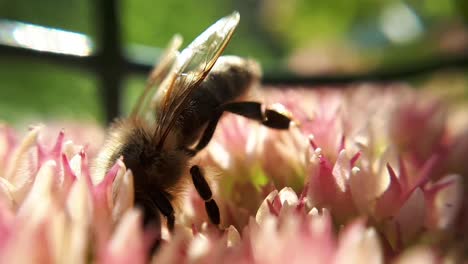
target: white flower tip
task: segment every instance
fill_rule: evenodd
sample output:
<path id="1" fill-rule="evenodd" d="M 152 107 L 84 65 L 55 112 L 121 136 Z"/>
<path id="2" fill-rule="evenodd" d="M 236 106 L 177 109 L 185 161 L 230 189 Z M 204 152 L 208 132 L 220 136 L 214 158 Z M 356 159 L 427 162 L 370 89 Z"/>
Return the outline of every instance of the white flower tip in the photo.
<path id="1" fill-rule="evenodd" d="M 57 166 L 56 162 L 53 160 L 48 160 L 42 165 L 45 166 L 46 166 L 50 168 L 53 168 Z"/>
<path id="2" fill-rule="evenodd" d="M 348 152 L 346 148 L 344 148 L 339 151 L 339 156 L 347 155 Z"/>
<path id="3" fill-rule="evenodd" d="M 201 226 L 201 230 L 203 231 L 207 231 L 208 227 L 208 223 L 206 221 L 202 223 Z"/>
<path id="4" fill-rule="evenodd" d="M 199 233 L 192 241 L 188 250 L 188 259 L 192 260 L 196 260 L 200 258 L 208 252 L 210 248 L 210 242 L 204 235 Z"/>
<path id="5" fill-rule="evenodd" d="M 280 198 L 281 204 L 295 205 L 296 204 L 299 202 L 298 196 L 297 195 L 292 188 L 288 187 L 284 187 L 278 194 L 279 198 Z"/>
<path id="6" fill-rule="evenodd" d="M 263 222 L 266 216 L 270 214 L 270 210 L 268 205 L 268 201 L 271 203 L 278 194 L 278 190 L 274 190 L 268 194 L 259 207 L 256 214 L 255 219 L 256 222 L 259 223 Z"/>
<path id="7" fill-rule="evenodd" d="M 356 175 L 361 171 L 359 167 L 354 166 L 351 170 L 352 174 L 352 175 Z"/>
<path id="8" fill-rule="evenodd" d="M 318 148 L 316 148 L 314 152 L 315 152 L 315 154 L 319 156 L 320 155 L 322 154 L 322 150 L 319 146 Z"/>
<path id="9" fill-rule="evenodd" d="M 271 191 L 267 196 L 265 199 L 266 200 L 272 201 L 274 198 L 275 197 L 277 196 L 279 192 L 275 189 L 276 190 Z"/>
<path id="10" fill-rule="evenodd" d="M 239 244 L 241 240 L 240 234 L 234 226 L 230 225 L 227 230 L 227 247 L 231 247 Z"/>
<path id="11" fill-rule="evenodd" d="M 312 216 L 319 216 L 319 212 L 317 208 L 315 207 L 313 207 L 309 212 L 308 214 Z"/>
<path id="12" fill-rule="evenodd" d="M 355 140 L 358 145 L 367 146 L 369 145 L 369 141 L 368 137 L 360 135 L 356 136 L 354 140 Z"/>
<path id="13" fill-rule="evenodd" d="M 232 163 L 231 158 L 231 157 L 225 148 L 220 143 L 216 141 L 212 141 L 210 144 L 209 153 L 210 151 L 212 157 L 220 167 L 224 169 L 228 169 Z"/>
<path id="14" fill-rule="evenodd" d="M 116 161 L 121 169 L 124 168 L 122 169 L 126 169 L 126 167 L 123 161 L 123 156 L 122 156 L 118 159 L 116 160 L 118 161 Z"/>
<path id="15" fill-rule="evenodd" d="M 72 140 L 68 140 L 64 142 L 62 149 L 62 153 L 69 157 L 73 156 L 74 154 L 78 152 L 77 147 L 80 147 L 81 149 L 81 146 L 75 145 Z"/>
<path id="16" fill-rule="evenodd" d="M 367 228 L 364 235 L 366 237 L 364 238 L 371 239 L 375 239 L 377 237 L 377 233 L 375 229 L 373 228 Z"/>
<path id="17" fill-rule="evenodd" d="M 78 178 L 82 178 L 81 175 L 81 162 L 82 158 L 81 155 L 77 154 L 73 156 L 69 162 L 70 163 L 70 167 L 77 177 Z"/>

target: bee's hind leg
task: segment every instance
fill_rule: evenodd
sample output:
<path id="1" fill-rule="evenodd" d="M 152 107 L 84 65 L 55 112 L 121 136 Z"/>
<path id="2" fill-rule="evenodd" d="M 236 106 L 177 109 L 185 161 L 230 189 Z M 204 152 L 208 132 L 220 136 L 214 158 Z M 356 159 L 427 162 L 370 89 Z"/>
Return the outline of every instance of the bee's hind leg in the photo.
<path id="1" fill-rule="evenodd" d="M 224 104 L 219 107 L 205 129 L 199 141 L 194 149 L 186 149 L 187 153 L 193 156 L 199 151 L 207 146 L 213 135 L 220 118 L 225 111 L 229 112 L 251 119 L 258 121 L 268 127 L 276 129 L 288 129 L 292 119 L 286 114 L 273 109 L 266 108 L 262 107 L 262 104 L 258 102 L 245 101 L 243 102 L 233 102 Z"/>
<path id="2" fill-rule="evenodd" d="M 212 196 L 212 192 L 209 186 L 200 169 L 196 164 L 190 168 L 190 173 L 192 177 L 193 183 L 198 193 L 205 202 L 205 208 L 209 218 L 212 223 L 217 226 L 220 224 L 220 212 L 218 206 L 216 202 Z"/>
<path id="3" fill-rule="evenodd" d="M 289 129 L 291 120 L 289 113 L 282 113 L 278 110 L 271 108 L 262 107 L 262 104 L 258 102 L 248 101 L 244 101 L 242 102 L 233 102 L 222 105 L 221 108 L 224 111 L 230 112 L 244 117 L 258 121 L 264 125 L 271 128 L 278 129 Z"/>

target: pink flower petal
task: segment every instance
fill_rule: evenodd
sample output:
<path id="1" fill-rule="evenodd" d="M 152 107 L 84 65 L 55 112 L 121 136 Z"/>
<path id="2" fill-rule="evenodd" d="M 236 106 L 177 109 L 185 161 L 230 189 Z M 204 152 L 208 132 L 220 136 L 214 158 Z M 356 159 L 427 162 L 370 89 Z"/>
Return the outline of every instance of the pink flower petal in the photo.
<path id="1" fill-rule="evenodd" d="M 425 191 L 426 202 L 428 205 L 428 209 L 426 221 L 426 225 L 430 228 L 437 229 L 445 229 L 449 228 L 453 225 L 462 205 L 463 199 L 463 189 L 461 175 L 452 174 L 454 175 L 448 175 L 442 179 Z"/>
<path id="2" fill-rule="evenodd" d="M 410 249 L 397 258 L 393 263 L 396 264 L 437 264 L 442 262 L 438 259 L 438 258 L 436 253 L 432 250 L 429 248 L 421 246 L 418 246 L 418 247 Z"/>
<path id="3" fill-rule="evenodd" d="M 121 218 L 124 212 L 128 210 L 134 206 L 134 194 L 133 175 L 130 170 L 125 171 L 125 166 L 122 164 L 116 179 L 115 180 L 113 186 L 113 199 L 112 197 L 113 205 L 113 213 L 112 211 L 114 221 Z"/>
<path id="4" fill-rule="evenodd" d="M 123 217 L 108 245 L 100 262 L 104 264 L 109 263 L 115 264 L 124 263 L 146 263 L 148 254 L 147 250 L 143 242 L 143 232 L 141 228 L 141 214 L 135 210 L 130 210 Z"/>
<path id="5" fill-rule="evenodd" d="M 384 263 L 383 255 L 378 236 L 376 232 L 373 228 L 366 228 L 363 220 L 357 220 L 347 225 L 339 239 L 336 261 L 335 263 Z"/>
<path id="6" fill-rule="evenodd" d="M 399 232 L 402 240 L 405 244 L 421 231 L 424 225 L 424 221 L 426 212 L 426 204 L 423 191 L 419 189 L 414 190 L 408 199 L 405 201 L 395 217 L 395 221 L 400 228 Z"/>

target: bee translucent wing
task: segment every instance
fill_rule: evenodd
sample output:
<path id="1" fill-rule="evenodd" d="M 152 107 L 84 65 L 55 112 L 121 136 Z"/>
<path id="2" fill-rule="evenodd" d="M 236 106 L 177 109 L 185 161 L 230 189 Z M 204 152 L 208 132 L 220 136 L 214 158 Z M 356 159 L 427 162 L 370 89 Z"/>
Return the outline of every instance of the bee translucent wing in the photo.
<path id="1" fill-rule="evenodd" d="M 182 73 L 202 74 L 208 72 L 212 67 L 226 46 L 239 22 L 240 16 L 238 12 L 234 12 L 234 13 L 219 20 L 200 35 L 185 49 L 181 53 L 177 60 L 177 65 Z"/>
<path id="2" fill-rule="evenodd" d="M 178 56 L 173 69 L 174 71 L 169 75 L 165 81 L 166 85 L 163 86 L 164 90 L 161 91 L 164 95 L 159 104 L 158 128 L 155 132 L 159 134 L 159 146 L 164 142 L 165 138 L 177 120 L 181 112 L 189 106 L 190 96 L 193 90 L 197 88 L 209 72 L 225 48 L 238 24 L 240 17 L 239 12 L 235 12 L 219 20 L 200 35 L 185 49 Z"/>
<path id="3" fill-rule="evenodd" d="M 151 104 L 151 100 L 153 96 L 158 89 L 160 84 L 168 75 L 170 70 L 173 66 L 176 59 L 179 53 L 178 51 L 182 43 L 182 37 L 179 35 L 174 35 L 166 48 L 163 53 L 160 57 L 159 61 L 153 69 L 148 77 L 147 82 L 145 89 L 139 97 L 137 102 L 131 112 L 131 117 L 135 118 L 137 117 L 141 117 L 145 118 L 144 115 L 151 112 L 150 110 Z"/>

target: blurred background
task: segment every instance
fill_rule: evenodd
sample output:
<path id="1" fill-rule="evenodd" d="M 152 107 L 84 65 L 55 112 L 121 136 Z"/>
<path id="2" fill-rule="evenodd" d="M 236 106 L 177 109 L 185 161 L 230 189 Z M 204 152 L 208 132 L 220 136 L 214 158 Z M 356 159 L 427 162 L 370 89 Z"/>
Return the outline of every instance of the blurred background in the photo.
<path id="1" fill-rule="evenodd" d="M 264 68 L 265 82 L 270 84 L 319 85 L 335 85 L 345 87 L 350 83 L 370 80 L 409 81 L 416 87 L 448 91 L 455 100 L 465 101 L 468 97 L 468 1 L 464 0 L 388 0 L 384 1 L 366 0 L 351 1 L 345 0 L 312 1 L 302 0 L 189 1 L 131 0 L 40 0 L 0 0 L 0 119 L 14 124 L 23 124 L 36 120 L 65 119 L 70 118 L 104 123 L 116 115 L 127 113 L 144 85 L 147 72 L 174 33 L 182 34 L 185 45 L 219 18 L 237 9 L 241 15 L 241 22 L 225 53 L 249 57 L 259 60 Z"/>

